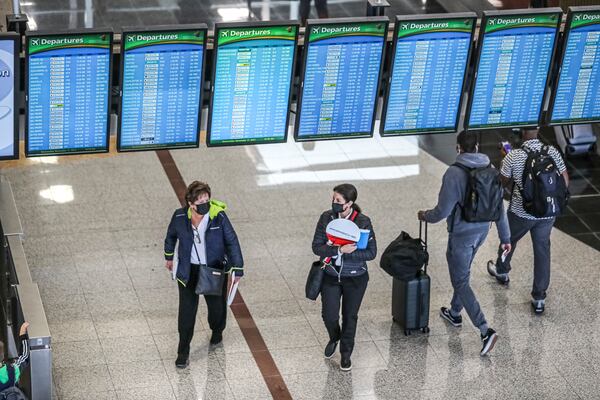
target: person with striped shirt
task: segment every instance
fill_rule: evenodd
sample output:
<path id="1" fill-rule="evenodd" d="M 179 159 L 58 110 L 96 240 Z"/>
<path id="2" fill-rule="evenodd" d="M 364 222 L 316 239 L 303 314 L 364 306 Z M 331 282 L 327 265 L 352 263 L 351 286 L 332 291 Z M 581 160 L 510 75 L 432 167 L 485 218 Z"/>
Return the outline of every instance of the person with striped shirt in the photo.
<path id="1" fill-rule="evenodd" d="M 528 157 L 527 151 L 534 152 L 540 152 L 546 145 L 539 140 L 537 129 L 523 130 L 522 136 L 523 142 L 521 148 L 515 149 L 506 154 L 502 162 L 501 177 L 504 186 L 512 189 L 508 218 L 510 228 L 512 251 L 503 256 L 504 250 L 499 248 L 497 261 L 488 260 L 487 268 L 490 275 L 494 276 L 499 283 L 506 285 L 510 282 L 509 273 L 511 269 L 511 260 L 518 242 L 529 232 L 533 243 L 534 267 L 534 276 L 532 292 L 532 306 L 536 314 L 542 314 L 545 309 L 546 292 L 550 284 L 551 253 L 550 236 L 556 217 L 536 217 L 526 212 L 524 208 L 521 192 L 523 188 L 523 175 Z M 553 160 L 559 172 L 564 177 L 567 187 L 569 182 L 566 166 L 559 151 L 554 146 L 548 146 L 548 154 Z"/>
<path id="2" fill-rule="evenodd" d="M 0 365 L 0 396 L 7 395 L 10 391 L 17 398 L 23 398 L 15 395 L 17 394 L 22 395 L 22 393 L 16 386 L 19 381 L 21 374 L 21 369 L 27 361 L 29 357 L 29 346 L 27 336 L 27 329 L 30 323 L 26 322 L 21 325 L 19 335 L 22 346 L 21 352 L 18 358 L 12 363 L 5 361 Z M 4 355 L 4 343 L 0 341 L 0 350 Z"/>

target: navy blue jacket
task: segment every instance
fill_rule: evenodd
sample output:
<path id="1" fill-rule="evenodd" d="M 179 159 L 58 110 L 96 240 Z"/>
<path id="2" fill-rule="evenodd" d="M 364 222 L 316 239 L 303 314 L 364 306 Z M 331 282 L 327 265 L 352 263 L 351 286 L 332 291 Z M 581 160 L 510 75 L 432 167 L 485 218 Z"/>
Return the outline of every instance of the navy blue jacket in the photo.
<path id="1" fill-rule="evenodd" d="M 206 259 L 208 267 L 222 269 L 229 273 L 235 270 L 236 276 L 243 276 L 243 259 L 240 245 L 237 236 L 231 223 L 225 213 L 226 205 L 212 199 L 208 216 L 209 220 L 205 236 L 204 245 L 206 249 Z M 178 255 L 178 263 L 176 275 L 179 282 L 185 286 L 189 282 L 191 263 L 191 254 L 194 239 L 191 221 L 191 211 L 188 206 L 175 211 L 170 222 L 164 244 L 165 260 L 173 260 L 175 245 L 179 240 Z"/>
<path id="2" fill-rule="evenodd" d="M 367 262 L 375 259 L 377 252 L 377 247 L 375 235 L 371 221 L 366 215 L 359 213 L 354 221 L 360 229 L 366 229 L 370 230 L 367 248 L 362 250 L 357 249 L 353 253 L 341 255 L 342 259 L 342 268 L 335 266 L 335 260 L 332 260 L 332 265 L 325 268 L 325 272 L 329 275 L 342 278 L 359 276 L 367 272 Z M 328 257 L 333 257 L 338 255 L 338 247 L 327 245 L 328 239 L 326 233 L 326 228 L 330 221 L 338 217 L 330 210 L 326 210 L 320 217 L 316 227 L 312 245 L 312 249 L 314 254 L 320 257 L 321 261 Z"/>

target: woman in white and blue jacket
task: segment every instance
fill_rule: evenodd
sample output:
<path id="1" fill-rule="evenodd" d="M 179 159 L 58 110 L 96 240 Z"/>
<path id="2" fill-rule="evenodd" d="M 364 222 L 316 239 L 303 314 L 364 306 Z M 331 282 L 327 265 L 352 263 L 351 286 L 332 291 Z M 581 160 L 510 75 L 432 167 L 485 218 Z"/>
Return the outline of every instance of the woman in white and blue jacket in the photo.
<path id="1" fill-rule="evenodd" d="M 243 259 L 239 242 L 233 227 L 225 212 L 227 204 L 211 199 L 211 190 L 208 184 L 194 180 L 188 187 L 185 196 L 187 206 L 176 210 L 171 219 L 164 244 L 164 251 L 167 269 L 172 271 L 175 246 L 178 241 L 178 262 L 176 274 L 179 292 L 179 305 L 178 320 L 179 342 L 176 366 L 183 369 L 187 366 L 191 340 L 193 335 L 199 299 L 196 290 L 200 265 L 205 265 L 211 268 L 221 269 L 228 273 L 235 272 L 237 282 L 243 275 Z M 208 310 L 208 321 L 212 334 L 210 343 L 214 345 L 222 342 L 222 333 L 226 324 L 227 308 L 226 304 L 227 286 L 227 279 L 225 279 L 222 294 L 218 296 L 204 295 Z"/>
<path id="2" fill-rule="evenodd" d="M 340 342 L 341 361 L 340 366 L 341 370 L 348 372 L 351 368 L 351 355 L 353 351 L 359 311 L 369 278 L 366 262 L 375 259 L 377 252 L 376 240 L 371 221 L 361 210 L 356 201 L 358 194 L 355 186 L 345 183 L 337 186 L 333 189 L 332 208 L 322 213 L 316 228 L 312 244 L 313 253 L 320 257 L 321 261 L 332 260 L 325 266 L 325 274 L 321 289 L 322 311 L 322 317 L 330 339 L 324 351 L 324 356 L 329 359 L 334 355 L 338 342 Z M 356 244 L 349 244 L 342 246 L 335 246 L 327 239 L 326 228 L 329 223 L 336 218 L 346 218 L 354 221 L 357 226 L 370 232 L 366 249 L 357 249 Z M 339 323 L 340 305 L 342 313 L 342 324 L 341 329 Z"/>

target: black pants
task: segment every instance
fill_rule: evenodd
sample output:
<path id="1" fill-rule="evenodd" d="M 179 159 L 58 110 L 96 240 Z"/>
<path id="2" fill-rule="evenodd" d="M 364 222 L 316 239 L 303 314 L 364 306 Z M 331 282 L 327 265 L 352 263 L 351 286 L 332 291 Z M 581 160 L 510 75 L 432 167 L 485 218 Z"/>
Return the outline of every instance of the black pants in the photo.
<path id="1" fill-rule="evenodd" d="M 178 330 L 180 339 L 178 349 L 178 354 L 189 354 L 191 341 L 193 336 L 198 306 L 199 296 L 195 292 L 198 279 L 198 270 L 199 266 L 191 264 L 190 279 L 185 287 L 180 283 L 178 283 L 179 293 Z M 219 332 L 223 331 L 226 325 L 227 309 L 226 301 L 227 287 L 227 281 L 225 278 L 223 291 L 221 296 L 204 296 L 208 310 L 208 322 L 211 330 Z"/>
<path id="2" fill-rule="evenodd" d="M 321 293 L 322 305 L 322 317 L 329 335 L 330 340 L 340 341 L 340 350 L 342 357 L 350 357 L 353 351 L 358 317 L 358 312 L 369 281 L 368 272 L 360 276 L 349 278 L 342 278 L 340 283 L 336 277 L 325 275 L 323 282 Z M 342 313 L 342 325 L 341 330 L 339 324 L 340 302 Z"/>
<path id="3" fill-rule="evenodd" d="M 310 10 L 311 0 L 300 0 L 299 11 L 300 17 L 302 24 L 306 24 L 306 20 L 307 20 L 310 14 Z M 317 12 L 319 18 L 328 18 L 327 0 L 315 0 L 315 5 Z"/>

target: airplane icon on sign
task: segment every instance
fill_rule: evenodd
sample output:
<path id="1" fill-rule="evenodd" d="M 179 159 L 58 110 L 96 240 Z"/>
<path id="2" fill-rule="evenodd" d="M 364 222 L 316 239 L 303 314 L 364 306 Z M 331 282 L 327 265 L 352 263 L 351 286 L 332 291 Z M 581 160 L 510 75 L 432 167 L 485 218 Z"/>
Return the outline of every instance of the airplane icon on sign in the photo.
<path id="1" fill-rule="evenodd" d="M 32 39 L 31 44 L 35 46 L 39 45 L 39 39 Z"/>
<path id="2" fill-rule="evenodd" d="M 581 15 L 575 15 L 575 21 L 579 21 L 581 19 Z"/>
<path id="3" fill-rule="evenodd" d="M 407 24 L 402 24 L 401 28 L 404 29 L 408 29 L 409 25 Z"/>

